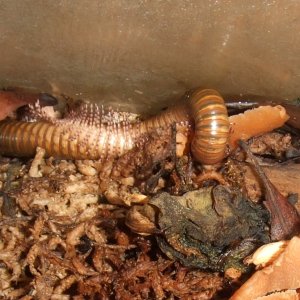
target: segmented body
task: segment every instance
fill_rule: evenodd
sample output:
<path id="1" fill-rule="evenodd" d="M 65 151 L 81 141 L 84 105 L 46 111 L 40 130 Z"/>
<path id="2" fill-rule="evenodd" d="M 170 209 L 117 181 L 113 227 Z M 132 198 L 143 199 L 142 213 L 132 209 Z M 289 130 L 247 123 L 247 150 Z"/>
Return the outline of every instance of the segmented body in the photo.
<path id="1" fill-rule="evenodd" d="M 5 155 L 22 156 L 27 157 L 34 156 L 36 148 L 38 146 L 46 150 L 46 155 L 60 158 L 77 159 L 95 159 L 120 156 L 134 147 L 142 135 L 146 134 L 157 128 L 169 128 L 174 123 L 184 122 L 191 123 L 194 118 L 195 129 L 195 133 L 192 144 L 192 150 L 193 154 L 197 160 L 205 164 L 213 164 L 219 162 L 224 158 L 227 139 L 229 131 L 229 123 L 226 108 L 223 100 L 219 93 L 213 90 L 195 91 L 191 96 L 188 103 L 171 108 L 164 112 L 140 123 L 129 124 L 126 122 L 97 122 L 97 125 L 89 123 L 89 120 L 85 121 L 79 120 L 60 120 L 54 123 L 43 121 L 34 122 L 14 121 L 2 121 L 0 124 L 0 152 Z"/>
<path id="2" fill-rule="evenodd" d="M 227 110 L 223 99 L 219 93 L 214 90 L 200 90 L 193 93 L 190 99 L 190 109 L 195 125 L 195 132 L 191 148 L 193 154 L 196 159 L 197 160 L 206 164 L 214 164 L 222 160 L 224 157 L 229 134 L 229 120 Z"/>

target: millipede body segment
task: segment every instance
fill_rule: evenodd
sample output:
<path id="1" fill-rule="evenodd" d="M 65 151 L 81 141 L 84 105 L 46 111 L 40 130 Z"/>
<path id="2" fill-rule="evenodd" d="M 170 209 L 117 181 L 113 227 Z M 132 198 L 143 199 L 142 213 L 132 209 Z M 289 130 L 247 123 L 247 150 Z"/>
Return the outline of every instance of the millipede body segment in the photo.
<path id="1" fill-rule="evenodd" d="M 227 110 L 223 99 L 217 91 L 213 90 L 196 90 L 191 97 L 189 106 L 195 125 L 195 132 L 191 148 L 193 154 L 197 161 L 199 161 L 205 164 L 214 164 L 220 162 L 225 156 L 225 152 L 229 134 L 229 120 Z"/>
<path id="2" fill-rule="evenodd" d="M 217 91 L 206 89 L 193 92 L 186 103 L 172 107 L 158 115 L 141 122 L 131 123 L 125 120 L 115 120 L 100 113 L 97 106 L 97 114 L 93 114 L 90 108 L 84 110 L 73 118 L 61 119 L 54 122 L 44 121 L 29 122 L 21 121 L 0 121 L 0 154 L 23 157 L 34 157 L 37 146 L 45 149 L 47 156 L 69 159 L 101 159 L 120 156 L 134 147 L 140 140 L 142 136 L 146 136 L 152 131 L 159 128 L 165 128 L 169 130 L 173 123 L 180 123 L 194 126 L 194 133 L 191 145 L 192 152 L 196 160 L 207 165 L 218 163 L 225 157 L 227 144 L 230 143 L 230 121 L 223 99 Z M 238 121 L 235 123 L 235 138 L 237 138 Z M 277 125 L 282 124 L 287 120 L 285 116 Z"/>
<path id="3" fill-rule="evenodd" d="M 127 151 L 133 147 L 134 135 L 128 128 L 124 127 L 104 125 L 99 127 L 89 125 L 75 124 L 78 122 L 59 122 L 54 124 L 44 121 L 33 122 L 17 121 L 6 121 L 0 123 L 0 152 L 7 155 L 30 157 L 35 156 L 36 146 L 45 149 L 47 156 L 51 156 L 59 158 L 74 159 L 96 159 L 120 155 Z"/>

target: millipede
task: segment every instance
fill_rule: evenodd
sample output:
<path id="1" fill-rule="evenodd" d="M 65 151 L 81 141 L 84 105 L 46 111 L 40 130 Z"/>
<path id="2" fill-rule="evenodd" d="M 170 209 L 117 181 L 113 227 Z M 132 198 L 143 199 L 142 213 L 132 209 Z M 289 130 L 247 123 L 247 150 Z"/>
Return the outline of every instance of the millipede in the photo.
<path id="1" fill-rule="evenodd" d="M 196 160 L 208 165 L 218 163 L 224 158 L 229 135 L 229 129 L 230 125 L 227 110 L 223 99 L 217 91 L 213 90 L 196 90 L 191 96 L 189 105 L 192 116 L 194 120 L 194 136 L 191 147 L 192 152 Z"/>
<path id="2" fill-rule="evenodd" d="M 186 102 L 170 108 L 163 112 L 142 122 L 132 123 L 125 120 L 115 120 L 111 117 L 107 117 L 94 103 L 91 110 L 87 105 L 84 109 L 86 113 L 80 112 L 72 118 L 60 119 L 53 122 L 45 120 L 32 122 L 5 120 L 0 122 L 0 154 L 22 157 L 34 157 L 37 146 L 45 149 L 46 156 L 68 159 L 101 159 L 120 156 L 134 147 L 139 141 L 141 137 L 158 128 L 170 128 L 175 122 L 195 127 L 191 145 L 191 151 L 196 160 L 205 165 L 212 165 L 221 161 L 227 154 L 227 145 L 233 145 L 236 140 L 247 132 L 246 128 L 239 129 L 240 122 L 245 123 L 245 117 L 238 115 L 229 118 L 224 100 L 217 91 L 210 89 L 202 90 L 198 89 L 191 93 Z M 253 129 L 247 138 L 280 127 L 287 119 L 284 108 L 280 106 L 280 110 L 270 107 L 276 121 L 272 123 L 272 127 L 264 125 L 257 130 Z M 246 118 L 246 124 L 254 122 L 251 118 L 255 117 L 255 109 L 254 113 L 248 114 L 250 118 Z M 230 133 L 234 131 L 234 142 Z M 265 114 L 271 115 L 268 109 Z M 97 111 L 96 116 L 92 111 Z"/>

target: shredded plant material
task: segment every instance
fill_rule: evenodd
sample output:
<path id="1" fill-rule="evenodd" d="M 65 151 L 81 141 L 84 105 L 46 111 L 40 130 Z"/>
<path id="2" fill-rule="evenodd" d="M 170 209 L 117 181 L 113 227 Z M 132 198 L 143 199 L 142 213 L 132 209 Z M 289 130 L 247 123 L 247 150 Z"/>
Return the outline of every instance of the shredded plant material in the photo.
<path id="1" fill-rule="evenodd" d="M 180 299 L 187 299 L 192 296 L 198 299 L 211 299 L 224 285 L 225 281 L 220 274 L 188 269 L 175 262 L 168 259 L 159 250 L 153 237 L 142 237 L 130 231 L 124 224 L 127 209 L 106 203 L 102 200 L 98 190 L 99 177 L 95 175 L 83 175 L 77 171 L 83 169 L 70 161 L 45 160 L 40 166 L 43 177 L 29 177 L 30 165 L 17 160 L 3 159 L 0 165 L 3 191 L 1 195 L 0 268 L 1 297 L 9 299 L 20 299 L 27 294 L 26 299 L 70 299 L 71 295 L 75 299 L 164 299 L 171 296 Z"/>

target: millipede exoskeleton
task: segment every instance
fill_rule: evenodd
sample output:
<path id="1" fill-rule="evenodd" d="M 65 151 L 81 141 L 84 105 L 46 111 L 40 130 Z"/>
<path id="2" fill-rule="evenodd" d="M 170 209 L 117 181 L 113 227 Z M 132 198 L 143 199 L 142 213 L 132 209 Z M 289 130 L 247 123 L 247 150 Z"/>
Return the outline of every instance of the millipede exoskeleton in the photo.
<path id="1" fill-rule="evenodd" d="M 189 102 L 191 114 L 194 120 L 195 132 L 192 142 L 191 149 L 196 160 L 205 164 L 211 165 L 220 162 L 225 157 L 226 147 L 228 140 L 230 125 L 226 107 L 223 99 L 217 91 L 210 89 L 206 89 L 204 90 L 196 90 L 191 96 Z"/>
<path id="2" fill-rule="evenodd" d="M 191 150 L 195 159 L 205 165 L 213 165 L 218 163 L 237 146 L 236 140 L 245 139 L 270 131 L 283 125 L 288 118 L 284 108 L 280 106 L 273 107 L 269 106 L 260 107 L 253 110 L 247 111 L 243 114 L 228 117 L 226 106 L 222 97 L 217 91 L 210 89 L 202 90 L 198 89 L 192 93 L 186 102 L 172 107 L 157 115 L 140 122 L 132 122 L 121 114 L 116 113 L 116 117 L 106 113 L 95 104 L 90 107 L 81 107 L 75 114 L 71 114 L 68 118 L 55 121 L 44 119 L 35 122 L 15 121 L 9 121 L 5 120 L 0 122 L 0 153 L 6 155 L 29 157 L 34 156 L 37 147 L 45 149 L 45 155 L 68 159 L 103 159 L 119 157 L 139 144 L 141 137 L 151 133 L 151 131 L 159 129 L 170 129 L 173 124 L 179 123 L 184 126 L 194 125 L 194 132 L 191 143 Z M 226 152 L 227 146 L 230 151 Z"/>

